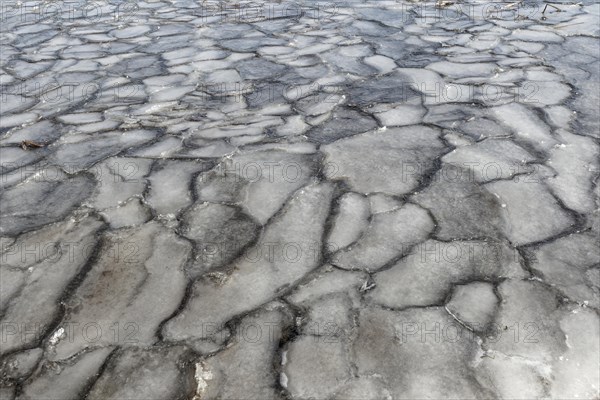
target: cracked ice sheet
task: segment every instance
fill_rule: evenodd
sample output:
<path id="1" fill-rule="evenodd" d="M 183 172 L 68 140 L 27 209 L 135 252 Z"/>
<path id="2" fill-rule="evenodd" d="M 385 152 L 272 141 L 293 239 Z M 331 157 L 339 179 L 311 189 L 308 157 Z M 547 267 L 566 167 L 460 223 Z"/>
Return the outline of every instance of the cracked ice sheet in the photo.
<path id="1" fill-rule="evenodd" d="M 85 10 L 73 2 L 3 3 L 0 142 L 0 316 L 1 331 L 0 397 L 9 399 L 74 398 L 109 399 L 168 398 L 220 399 L 579 398 L 600 398 L 598 311 L 600 306 L 599 199 L 599 6 L 590 0 L 572 4 L 533 2 L 528 9 L 509 4 L 498 14 L 476 0 L 456 3 L 354 0 L 332 4 L 293 1 L 224 3 L 181 0 L 141 0 L 133 7 L 102 0 Z"/>

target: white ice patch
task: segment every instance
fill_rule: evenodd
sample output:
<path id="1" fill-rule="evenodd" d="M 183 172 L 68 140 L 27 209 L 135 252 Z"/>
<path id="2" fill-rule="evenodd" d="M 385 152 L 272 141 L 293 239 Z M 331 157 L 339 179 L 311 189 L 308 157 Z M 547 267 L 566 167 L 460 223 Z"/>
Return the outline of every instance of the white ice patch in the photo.
<path id="1" fill-rule="evenodd" d="M 212 380 L 213 376 L 212 371 L 205 367 L 204 362 L 199 362 L 195 364 L 195 373 L 194 377 L 196 382 L 196 391 L 193 400 L 201 400 L 205 391 L 207 390 L 208 386 L 208 381 Z"/>

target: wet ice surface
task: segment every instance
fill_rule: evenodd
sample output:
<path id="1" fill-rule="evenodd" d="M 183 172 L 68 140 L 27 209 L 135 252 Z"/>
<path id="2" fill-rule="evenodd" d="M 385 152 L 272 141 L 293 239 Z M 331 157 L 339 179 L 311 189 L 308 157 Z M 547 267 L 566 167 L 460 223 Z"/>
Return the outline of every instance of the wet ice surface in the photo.
<path id="1" fill-rule="evenodd" d="M 374 1 L 213 3 L 188 0 L 127 2 L 98 0 L 86 8 L 75 2 L 3 2 L 1 41 L 2 84 L 0 228 L 0 305 L 1 331 L 0 396 L 4 399 L 284 399 L 599 398 L 600 371 L 599 128 L 599 5 L 592 2 L 519 3 Z"/>

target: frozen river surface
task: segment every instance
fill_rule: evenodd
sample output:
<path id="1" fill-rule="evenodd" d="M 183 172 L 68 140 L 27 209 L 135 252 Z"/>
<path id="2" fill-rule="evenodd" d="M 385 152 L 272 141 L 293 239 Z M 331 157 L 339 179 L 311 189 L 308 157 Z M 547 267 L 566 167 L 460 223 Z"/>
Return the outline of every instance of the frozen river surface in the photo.
<path id="1" fill-rule="evenodd" d="M 599 211 L 599 5 L 593 1 L 571 2 L 389 1 L 295 2 L 105 1 L 2 1 L 0 155 L 1 332 L 0 395 L 2 399 L 410 399 L 599 399 L 600 322 Z"/>

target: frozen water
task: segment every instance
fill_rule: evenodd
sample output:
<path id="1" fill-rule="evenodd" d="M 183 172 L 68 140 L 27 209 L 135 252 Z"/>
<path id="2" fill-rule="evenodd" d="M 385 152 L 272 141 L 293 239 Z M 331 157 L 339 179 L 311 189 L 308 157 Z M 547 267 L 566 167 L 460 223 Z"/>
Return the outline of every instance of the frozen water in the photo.
<path id="1" fill-rule="evenodd" d="M 473 172 L 478 169 L 462 169 L 463 165 L 443 164 L 433 177 L 431 184 L 422 191 L 413 195 L 413 200 L 431 212 L 438 226 L 436 235 L 443 240 L 467 239 L 487 237 L 496 238 L 499 234 L 499 226 L 502 220 L 500 212 L 501 205 L 497 197 L 484 189 L 473 180 Z"/>
<path id="2" fill-rule="evenodd" d="M 325 219 L 328 213 L 333 188 L 328 184 L 318 185 L 313 184 L 302 189 L 290 200 L 280 216 L 268 226 L 256 244 L 251 248 L 247 249 L 244 255 L 236 260 L 235 265 L 224 277 L 221 283 L 210 275 L 206 275 L 195 283 L 191 295 L 183 311 L 168 322 L 164 329 L 165 337 L 176 339 L 200 338 L 209 336 L 212 332 L 202 328 L 208 324 L 213 324 L 218 327 L 237 315 L 255 308 L 275 297 L 276 293 L 287 286 L 292 285 L 317 266 Z M 286 251 L 293 247 L 292 254 Z"/>
<path id="3" fill-rule="evenodd" d="M 402 105 L 393 109 L 376 114 L 376 116 L 382 126 L 390 127 L 395 126 L 412 125 L 421 122 L 426 110 L 418 106 Z"/>
<path id="4" fill-rule="evenodd" d="M 535 252 L 535 262 L 531 266 L 536 275 L 556 288 L 569 298 L 581 304 L 587 304 L 597 308 L 600 304 L 599 280 L 593 280 L 593 275 L 588 273 L 593 271 L 600 254 L 596 239 L 593 235 L 581 234 L 574 234 L 560 238 L 553 242 L 540 246 Z"/>
<path id="5" fill-rule="evenodd" d="M 360 313 L 358 325 L 358 336 L 353 347 L 359 376 L 380 376 L 384 383 L 383 387 L 388 390 L 393 398 L 475 398 L 486 397 L 486 392 L 470 377 L 472 373 L 470 366 L 477 344 L 471 335 L 461 326 L 453 321 L 443 308 L 410 309 L 405 311 L 394 311 L 373 307 L 365 307 Z M 453 342 L 442 339 L 442 329 L 452 330 L 452 338 L 461 337 Z M 426 326 L 431 332 L 429 341 L 425 338 L 423 330 Z M 433 337 L 437 324 L 439 328 L 438 341 Z M 398 364 L 411 366 L 409 368 L 397 368 Z"/>
<path id="6" fill-rule="evenodd" d="M 0 399 L 333 399 L 599 399 L 600 222 L 599 199 L 600 7 L 591 1 L 546 3 L 535 0 L 523 3 L 437 2 L 350 0 L 344 2 L 145 0 L 134 2 L 96 0 L 92 3 L 32 1 L 2 3 L 0 98 Z"/>
<path id="7" fill-rule="evenodd" d="M 373 215 L 368 227 L 356 242 L 342 249 L 333 255 L 332 263 L 342 268 L 347 269 L 377 270 L 396 258 L 405 254 L 414 245 L 426 239 L 429 234 L 434 230 L 434 225 L 433 221 L 425 210 L 413 204 L 407 204 L 400 209 Z"/>
<path id="8" fill-rule="evenodd" d="M 486 282 L 476 282 L 468 284 L 456 286 L 446 307 L 451 314 L 459 321 L 474 330 L 484 330 L 491 321 L 496 310 L 498 300 L 494 292 L 494 286 Z"/>
<path id="9" fill-rule="evenodd" d="M 517 140 L 522 141 L 526 144 L 537 150 L 546 151 L 559 142 L 551 136 L 550 130 L 544 122 L 539 119 L 535 113 L 529 112 L 522 104 L 514 103 L 493 108 L 492 112 L 498 121 L 504 124 L 511 129 L 516 136 Z"/>
<path id="10" fill-rule="evenodd" d="M 157 164 L 152 173 L 148 176 L 149 188 L 147 199 L 148 203 L 160 214 L 165 215 L 175 215 L 183 208 L 189 206 L 192 202 L 192 196 L 190 188 L 194 175 L 209 168 L 211 164 L 199 162 L 174 162 L 170 160 Z"/>
<path id="11" fill-rule="evenodd" d="M 503 334 L 497 333 L 488 337 L 484 344 L 485 348 L 503 354 L 539 362 L 551 362 L 567 349 L 567 344 L 565 340 L 565 333 L 560 328 L 560 314 L 558 310 L 559 304 L 553 293 L 542 283 L 534 281 L 526 281 L 508 280 L 499 285 L 498 292 L 503 300 L 500 305 L 494 321 L 499 330 L 504 330 L 504 327 L 511 327 L 518 323 L 522 325 L 520 335 L 524 335 L 523 340 L 514 340 L 514 335 Z"/>
<path id="12" fill-rule="evenodd" d="M 140 348 L 131 348 L 112 355 L 102 375 L 91 388 L 88 397 L 92 399 L 116 399 L 142 396 L 147 397 L 167 398 L 182 392 L 191 395 L 194 389 L 194 383 L 187 374 L 180 369 L 181 364 L 191 362 L 192 355 L 188 348 L 178 346 L 163 348 L 146 351 Z"/>
<path id="13" fill-rule="evenodd" d="M 326 156 L 326 162 L 330 163 L 333 167 L 326 171 L 331 179 L 345 179 L 352 188 L 361 193 L 381 192 L 389 194 L 405 194 L 409 193 L 418 186 L 420 177 L 434 167 L 434 160 L 443 150 L 443 145 L 439 139 L 437 130 L 421 125 L 412 127 L 394 128 L 383 130 L 377 130 L 337 141 L 331 144 L 320 147 Z M 370 150 L 365 153 L 366 147 Z"/>
<path id="14" fill-rule="evenodd" d="M 558 198 L 570 209 L 583 213 L 591 212 L 595 207 L 593 192 L 593 177 L 600 169 L 600 163 L 597 156 L 599 152 L 598 144 L 590 138 L 579 136 L 561 129 L 560 136 L 562 143 L 551 150 L 548 164 L 556 171 L 556 175 L 548 179 L 548 184 Z"/>
<path id="15" fill-rule="evenodd" d="M 0 232 L 4 235 L 16 235 L 65 218 L 73 208 L 85 200 L 92 192 L 95 182 L 86 175 L 78 175 L 70 177 L 60 171 L 51 171 L 51 173 L 57 173 L 58 177 L 49 182 L 43 178 L 37 179 L 33 176 L 23 183 L 6 190 L 0 196 L 0 215 L 2 219 L 2 225 Z M 41 173 L 45 171 L 40 168 Z"/>
<path id="16" fill-rule="evenodd" d="M 522 179 L 518 181 L 497 181 L 486 185 L 487 189 L 496 196 L 502 204 L 501 213 L 503 221 L 502 228 L 509 240 L 516 245 L 527 244 L 540 241 L 559 234 L 574 225 L 575 220 L 571 213 L 562 208 L 543 183 Z M 542 218 L 543 215 L 552 216 L 549 218 Z"/>
<path id="17" fill-rule="evenodd" d="M 508 179 L 518 174 L 534 172 L 535 167 L 528 165 L 537 159 L 510 140 L 497 139 L 499 140 L 487 139 L 472 145 L 462 146 L 445 155 L 442 159 L 444 162 L 459 167 L 465 167 L 469 169 L 473 179 L 479 182 L 486 182 L 499 179 Z"/>
<path id="18" fill-rule="evenodd" d="M 346 357 L 347 353 L 344 348 L 343 343 L 338 340 L 316 340 L 310 336 L 301 336 L 289 345 L 287 357 L 291 360 L 284 366 L 284 372 L 288 378 L 287 388 L 292 396 L 300 398 L 310 398 L 316 395 L 328 397 L 336 392 L 351 376 L 350 366 Z"/>
<path id="19" fill-rule="evenodd" d="M 22 398 L 29 399 L 34 399 L 46 397 L 61 399 L 76 398 L 88 390 L 90 380 L 98 374 L 105 360 L 112 350 L 109 348 L 102 348 L 84 354 L 75 359 L 56 364 L 40 365 L 35 373 L 24 383 Z"/>
<path id="20" fill-rule="evenodd" d="M 95 233 L 103 226 L 96 218 L 84 217 L 77 220 L 72 220 L 45 227 L 37 231 L 20 236 L 17 241 L 3 250 L 1 271 L 3 276 L 0 285 L 3 295 L 0 303 L 4 317 L 14 323 L 25 324 L 29 321 L 36 321 L 42 331 L 49 330 L 59 308 L 58 304 L 69 284 L 83 269 L 91 256 L 96 245 Z M 2 347 L 3 353 L 17 348 L 34 344 L 40 339 L 34 335 L 30 335 L 24 339 L 12 336 L 7 337 Z"/>
<path id="21" fill-rule="evenodd" d="M 330 143 L 342 138 L 369 131 L 376 128 L 377 124 L 371 116 L 363 114 L 353 109 L 339 107 L 331 113 L 331 117 L 326 121 L 316 126 L 307 133 L 308 138 L 321 143 Z"/>
<path id="22" fill-rule="evenodd" d="M 369 202 L 366 197 L 354 193 L 347 193 L 338 200 L 338 204 L 339 210 L 335 216 L 334 222 L 328 238 L 327 245 L 330 249 L 337 249 L 346 247 L 355 242 L 359 239 L 363 232 L 369 226 L 370 208 Z"/>
<path id="23" fill-rule="evenodd" d="M 274 368 L 248 368 L 249 365 L 270 365 L 271 361 L 277 358 L 279 343 L 286 331 L 292 324 L 292 319 L 289 311 L 280 304 L 274 303 L 268 305 L 254 314 L 241 319 L 231 345 L 225 350 L 207 358 L 196 365 L 196 379 L 201 378 L 206 384 L 197 386 L 196 395 L 203 399 L 232 398 L 276 398 L 277 384 L 279 377 Z M 253 340 L 253 336 L 257 338 L 259 333 L 261 340 Z M 246 385 L 240 385 L 239 382 L 246 382 Z"/>
<path id="24" fill-rule="evenodd" d="M 196 264 L 192 267 L 195 273 L 206 272 L 211 269 L 226 265 L 230 262 L 255 238 L 258 225 L 238 208 L 217 203 L 200 203 L 186 211 L 182 218 L 183 222 L 181 230 L 182 234 L 196 243 L 198 253 Z"/>
<path id="25" fill-rule="evenodd" d="M 67 326 L 71 323 L 89 324 L 94 323 L 106 327 L 116 321 L 127 321 L 136 331 L 135 340 L 138 345 L 148 345 L 153 343 L 158 325 L 176 309 L 182 298 L 185 290 L 184 264 L 189 256 L 191 245 L 155 222 L 139 227 L 106 234 L 102 239 L 102 248 L 101 257 L 96 259 L 90 272 L 66 305 L 66 313 L 60 324 Z M 93 342 L 77 334 L 74 338 L 59 341 L 56 345 L 56 359 L 65 359 L 85 348 L 101 345 L 110 345 L 121 341 L 118 337 L 106 335 Z M 174 295 L 167 298 L 157 297 L 156 294 L 168 290 Z M 151 309 L 153 318 L 140 317 L 148 314 Z M 104 287 L 104 291 L 96 291 L 97 287 Z"/>
<path id="26" fill-rule="evenodd" d="M 408 256 L 403 258 L 389 269 L 376 273 L 374 279 L 377 286 L 367 295 L 374 301 L 385 306 L 402 309 L 413 306 L 423 306 L 442 305 L 444 301 L 451 292 L 453 285 L 473 280 L 487 280 L 492 281 L 507 278 L 517 278 L 526 276 L 519 264 L 517 253 L 504 243 L 469 241 L 442 242 L 430 240 L 413 247 Z M 395 290 L 395 282 L 407 282 L 402 291 Z M 469 312 L 476 312 L 471 306 Z"/>

